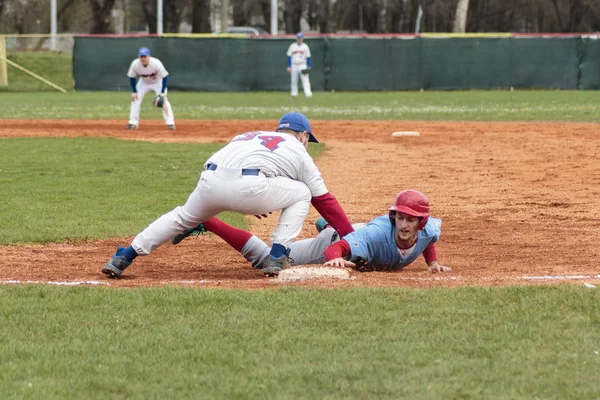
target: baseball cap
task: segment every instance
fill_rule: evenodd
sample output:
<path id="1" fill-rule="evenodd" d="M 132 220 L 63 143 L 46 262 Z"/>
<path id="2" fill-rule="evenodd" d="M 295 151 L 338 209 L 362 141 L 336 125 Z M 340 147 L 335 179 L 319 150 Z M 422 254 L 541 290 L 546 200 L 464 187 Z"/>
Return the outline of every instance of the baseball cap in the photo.
<path id="1" fill-rule="evenodd" d="M 302 32 L 298 32 L 296 36 L 298 37 L 296 38 L 304 38 L 304 36 Z"/>
<path id="2" fill-rule="evenodd" d="M 284 115 L 280 120 L 277 127 L 276 131 L 287 129 L 292 130 L 298 132 L 302 132 L 306 131 L 309 135 L 309 142 L 318 143 L 318 141 L 312 133 L 310 124 L 307 118 L 303 114 L 296 112 L 291 112 Z"/>
<path id="3" fill-rule="evenodd" d="M 150 50 L 147 48 L 145 47 L 141 47 L 138 52 L 138 56 L 149 56 L 150 54 Z"/>

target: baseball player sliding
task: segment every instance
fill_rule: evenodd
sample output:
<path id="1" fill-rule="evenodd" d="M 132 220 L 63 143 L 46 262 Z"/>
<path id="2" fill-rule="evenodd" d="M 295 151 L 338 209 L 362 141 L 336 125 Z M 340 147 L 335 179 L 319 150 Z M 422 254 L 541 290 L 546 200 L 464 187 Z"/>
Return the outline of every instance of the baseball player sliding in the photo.
<path id="1" fill-rule="evenodd" d="M 316 237 L 295 242 L 290 245 L 290 259 L 292 265 L 321 264 L 355 268 L 362 271 L 373 270 L 394 270 L 403 268 L 413 262 L 422 254 L 431 272 L 449 272 L 450 268 L 438 264 L 435 244 L 441 233 L 441 220 L 429 216 L 429 202 L 426 196 L 415 190 L 404 190 L 397 195 L 387 214 L 376 218 L 367 224 L 352 224 L 355 231 L 342 237 L 321 217 L 316 223 L 319 233 Z M 263 268 L 269 254 L 269 248 L 263 241 L 250 233 L 233 227 L 213 217 L 194 229 L 188 230 L 172 239 L 175 245 L 186 237 L 198 232 L 207 231 L 215 233 L 237 250 L 256 268 Z"/>
<path id="2" fill-rule="evenodd" d="M 293 98 L 297 97 L 298 91 L 298 76 L 300 76 L 304 92 L 307 98 L 313 97 L 309 78 L 309 72 L 311 69 L 311 55 L 310 50 L 307 44 L 303 42 L 304 35 L 301 32 L 297 34 L 297 41 L 289 46 L 287 53 L 287 71 L 291 76 L 291 95 Z"/>
<path id="3" fill-rule="evenodd" d="M 184 205 L 176 208 L 160 217 L 135 237 L 129 248 L 120 247 L 102 269 L 103 273 L 113 278 L 119 277 L 138 255 L 147 255 L 174 236 L 207 220 L 224 211 L 235 211 L 246 214 L 263 215 L 276 210 L 282 210 L 278 224 L 271 237 L 272 246 L 262 268 L 265 275 L 272 276 L 288 266 L 289 246 L 300 232 L 311 203 L 331 224 L 343 236 L 353 231 L 346 215 L 336 199 L 327 189 L 319 171 L 306 149 L 308 142 L 317 142 L 307 118 L 299 113 L 292 112 L 283 116 L 279 122 L 275 132 L 262 131 L 245 133 L 234 137 L 229 144 L 211 156 L 206 162 L 198 184 Z M 234 239 L 232 245 L 239 246 Z"/>
<path id="4" fill-rule="evenodd" d="M 132 91 L 132 98 L 129 123 L 125 129 L 137 129 L 139 125 L 141 104 L 146 93 L 153 91 L 158 97 L 154 100 L 154 105 L 161 108 L 164 120 L 168 128 L 174 130 L 175 126 L 173 111 L 171 106 L 167 98 L 168 73 L 161 61 L 157 58 L 151 57 L 149 48 L 141 47 L 138 52 L 138 57 L 130 65 L 127 75 L 129 77 Z M 141 77 L 136 85 L 136 76 Z"/>

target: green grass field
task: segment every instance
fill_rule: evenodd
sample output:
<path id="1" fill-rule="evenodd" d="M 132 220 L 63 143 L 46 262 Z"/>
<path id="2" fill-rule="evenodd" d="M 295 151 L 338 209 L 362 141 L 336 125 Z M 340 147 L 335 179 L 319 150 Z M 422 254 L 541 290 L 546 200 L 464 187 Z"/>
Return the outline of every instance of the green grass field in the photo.
<path id="1" fill-rule="evenodd" d="M 185 202 L 197 183 L 204 161 L 223 145 L 175 144 L 161 144 L 93 138 L 61 139 L 40 138 L 36 139 L 10 139 L 0 140 L 0 153 L 5 154 L 0 161 L 0 184 L 3 189 L 3 195 L 0 199 L 0 209 L 12 218 L 7 219 L 0 229 L 0 244 L 27 242 L 54 242 L 83 239 L 90 240 L 114 236 L 123 236 L 137 233 L 160 215 Z M 230 221 L 243 226 L 243 219 L 237 214 L 228 213 Z M 230 220 L 235 215 L 235 221 Z"/>
<path id="2" fill-rule="evenodd" d="M 207 290 L 183 288 L 119 289 L 81 287 L 71 288 L 37 285 L 0 286 L 0 399 L 79 399 L 84 398 L 145 399 L 152 398 L 383 399 L 600 399 L 600 291 L 572 286 L 506 288 L 309 290 L 305 289 L 243 290 Z M 0 139 L 0 245 L 102 238 L 136 233 L 161 213 L 184 201 L 197 182 L 202 163 L 219 145 L 147 143 L 95 138 L 41 139 Z M 293 107 L 314 119 L 364 119 L 600 121 L 600 93 L 594 92 L 542 91 L 354 93 L 316 93 L 314 99 L 293 101 L 284 93 L 170 93 L 177 118 L 278 118 Z M 43 93 L 1 93 L 0 118 L 128 118 L 129 93 Z M 161 118 L 147 103 L 141 118 Z M 245 224 L 238 214 L 229 214 L 226 219 L 239 226 Z M 23 90 L 37 90 L 19 80 Z M 312 147 L 315 158 L 325 148 Z"/>
<path id="3" fill-rule="evenodd" d="M 431 120 L 564 121 L 600 122 L 600 91 L 533 91 L 413 92 L 317 93 L 309 100 L 302 97 L 291 99 L 287 93 L 278 92 L 234 93 L 197 93 L 170 91 L 169 96 L 177 119 L 277 119 L 290 110 L 296 110 L 304 113 L 311 119 L 362 120 Z M 78 92 L 64 93 L 6 93 L 0 96 L 0 118 L 24 119 L 129 119 L 130 94 L 126 92 Z M 153 96 L 147 95 L 142 110 L 142 119 L 161 119 L 161 114 L 150 105 Z"/>
<path id="4" fill-rule="evenodd" d="M 41 76 L 46 79 L 68 91 L 72 91 L 74 87 L 74 83 L 72 71 L 72 53 L 48 52 L 9 52 L 7 54 L 7 58 L 34 73 Z M 7 67 L 9 85 L 4 87 L 0 85 L 0 92 L 25 92 L 56 91 L 54 89 L 13 66 L 9 65 Z"/>
<path id="5" fill-rule="evenodd" d="M 295 101 L 285 92 L 263 93 L 195 93 L 170 90 L 169 95 L 177 119 L 277 119 L 291 109 L 305 113 L 310 119 L 365 120 L 428 120 L 575 121 L 600 122 L 600 91 L 568 91 L 550 90 L 528 91 L 500 91 L 396 92 L 348 92 L 330 93 L 316 92 L 314 97 L 308 101 L 301 94 Z M 15 93 L 3 93 L 0 97 L 0 118 L 39 119 L 127 119 L 129 114 L 130 96 L 129 92 L 73 92 L 62 94 L 21 72 L 9 66 L 9 86 L 0 90 Z M 8 58 L 26 67 L 68 90 L 73 88 L 71 57 L 70 53 L 32 52 L 8 52 Z M 152 96 L 148 94 L 142 113 L 142 119 L 159 119 L 161 114 L 150 106 Z M 32 95 L 31 91 L 43 91 Z"/>
<path id="6" fill-rule="evenodd" d="M 168 398 L 244 399 L 455 399 L 592 399 L 600 397 L 599 292 L 572 287 L 437 289 L 377 289 L 321 290 L 293 289 L 250 291 L 179 289 L 172 288 L 134 289 L 65 288 L 32 286 L 24 287 L 0 287 L 0 397 L 4 399 L 126 398 L 131 399 Z"/>

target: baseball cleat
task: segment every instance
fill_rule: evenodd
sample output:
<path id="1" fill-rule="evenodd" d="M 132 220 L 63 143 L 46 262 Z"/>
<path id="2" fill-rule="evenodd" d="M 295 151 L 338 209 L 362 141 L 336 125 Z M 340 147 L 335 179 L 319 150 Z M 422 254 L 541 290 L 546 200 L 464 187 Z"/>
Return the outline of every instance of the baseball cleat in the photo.
<path id="1" fill-rule="evenodd" d="M 203 224 L 199 224 L 198 226 L 188 229 L 179 234 L 172 238 L 171 242 L 175 245 L 179 243 L 187 237 L 192 236 L 197 236 L 208 231 L 204 226 Z"/>
<path id="2" fill-rule="evenodd" d="M 175 130 L 176 128 L 174 124 L 169 124 L 171 125 L 167 125 L 167 128 L 170 130 Z"/>
<path id="3" fill-rule="evenodd" d="M 267 260 L 267 266 L 263 269 L 263 273 L 268 277 L 273 277 L 278 275 L 281 270 L 291 267 L 287 254 L 282 256 L 274 259 L 271 255 Z"/>
<path id="4" fill-rule="evenodd" d="M 253 268 L 262 270 L 267 267 L 269 266 L 269 260 L 270 256 L 268 254 L 267 256 L 262 258 L 261 260 L 253 262 L 252 265 Z"/>
<path id="5" fill-rule="evenodd" d="M 126 248 L 119 247 L 116 252 L 110 260 L 103 267 L 101 272 L 108 276 L 110 278 L 116 279 L 120 277 L 123 272 L 131 263 L 125 257 L 121 255 Z"/>
<path id="6" fill-rule="evenodd" d="M 133 124 L 128 124 L 125 128 L 125 130 L 137 130 L 138 128 L 138 126 Z"/>

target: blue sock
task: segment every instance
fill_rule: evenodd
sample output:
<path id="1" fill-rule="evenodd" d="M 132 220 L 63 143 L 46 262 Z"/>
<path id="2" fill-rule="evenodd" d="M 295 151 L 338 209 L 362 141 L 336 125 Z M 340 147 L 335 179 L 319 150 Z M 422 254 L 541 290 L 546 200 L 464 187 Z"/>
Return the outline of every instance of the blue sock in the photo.
<path id="1" fill-rule="evenodd" d="M 119 247 L 116 253 L 114 253 L 118 256 L 124 256 L 128 262 L 132 262 L 138 255 L 136 251 L 134 250 L 132 246 L 127 247 L 129 248 Z"/>
<path id="2" fill-rule="evenodd" d="M 270 256 L 273 258 L 279 258 L 283 256 L 287 255 L 287 250 L 283 245 L 277 244 L 273 244 L 270 252 Z"/>

